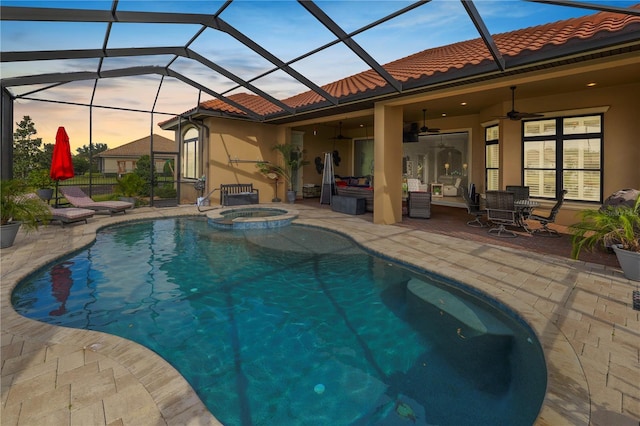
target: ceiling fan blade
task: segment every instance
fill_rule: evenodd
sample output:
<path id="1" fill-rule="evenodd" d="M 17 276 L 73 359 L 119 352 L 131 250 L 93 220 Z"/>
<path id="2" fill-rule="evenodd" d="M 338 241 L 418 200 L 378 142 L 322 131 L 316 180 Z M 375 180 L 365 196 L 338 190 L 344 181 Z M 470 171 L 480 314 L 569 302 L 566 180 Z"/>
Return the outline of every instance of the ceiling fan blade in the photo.
<path id="1" fill-rule="evenodd" d="M 520 112 L 515 110 L 515 92 L 516 86 L 512 86 L 510 87 L 512 94 L 512 109 L 504 116 L 497 116 L 497 118 L 502 119 L 507 119 L 515 121 L 519 121 L 525 118 L 531 118 L 542 117 L 545 115 L 536 113 Z"/>
<path id="2" fill-rule="evenodd" d="M 521 119 L 524 118 L 531 118 L 542 117 L 545 115 L 543 114 L 536 113 L 520 112 L 519 115 Z"/>
<path id="3" fill-rule="evenodd" d="M 343 135 L 342 132 L 342 122 L 340 122 L 339 125 L 339 130 L 338 135 L 331 138 L 333 140 L 339 140 L 352 139 L 348 137 Z"/>
<path id="4" fill-rule="evenodd" d="M 426 109 L 422 109 L 423 115 L 423 125 L 420 129 L 420 134 L 439 133 L 441 129 L 437 128 L 429 128 L 426 124 Z"/>

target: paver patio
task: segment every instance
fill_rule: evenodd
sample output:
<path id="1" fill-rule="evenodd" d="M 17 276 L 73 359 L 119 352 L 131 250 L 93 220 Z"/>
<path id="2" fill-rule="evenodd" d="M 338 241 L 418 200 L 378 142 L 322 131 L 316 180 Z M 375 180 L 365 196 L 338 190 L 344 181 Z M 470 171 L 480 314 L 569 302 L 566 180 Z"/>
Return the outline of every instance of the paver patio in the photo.
<path id="1" fill-rule="evenodd" d="M 304 203 L 282 206 L 299 210 L 298 223 L 318 226 L 343 232 L 369 249 L 476 287 L 519 313 L 537 333 L 545 351 L 548 369 L 548 391 L 537 425 L 637 425 L 640 418 L 640 312 L 632 309 L 632 292 L 639 284 L 625 279 L 618 267 L 572 260 L 564 257 L 502 245 L 502 241 L 482 242 L 423 230 L 407 221 L 401 225 L 387 226 L 372 224 L 370 218 L 345 215 Z M 19 235 L 15 245 L 1 252 L 2 388 L 1 425 L 35 424 L 150 425 L 219 424 L 176 370 L 151 351 L 135 343 L 99 332 L 63 328 L 37 322 L 18 315 L 11 306 L 10 295 L 14 286 L 31 272 L 68 253 L 91 243 L 97 230 L 106 225 L 134 220 L 199 214 L 194 205 L 163 209 L 139 208 L 119 217 L 95 216 L 89 223 L 62 228 L 56 225 L 43 227 L 37 232 Z"/>

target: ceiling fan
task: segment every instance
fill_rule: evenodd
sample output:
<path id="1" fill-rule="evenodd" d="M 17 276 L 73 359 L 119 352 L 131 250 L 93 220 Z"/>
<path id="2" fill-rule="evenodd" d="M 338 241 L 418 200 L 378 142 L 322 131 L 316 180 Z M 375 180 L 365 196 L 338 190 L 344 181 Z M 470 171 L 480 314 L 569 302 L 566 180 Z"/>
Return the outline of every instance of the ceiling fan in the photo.
<path id="1" fill-rule="evenodd" d="M 420 134 L 439 133 L 441 129 L 437 128 L 429 128 L 426 124 L 426 109 L 422 109 L 423 115 L 423 126 L 418 130 L 420 130 Z"/>
<path id="2" fill-rule="evenodd" d="M 504 119 L 508 119 L 516 121 L 522 120 L 524 118 L 530 118 L 541 117 L 544 115 L 535 113 L 519 112 L 515 110 L 515 92 L 516 86 L 511 86 L 510 88 L 512 92 L 512 109 L 504 116 L 498 117 Z"/>
<path id="3" fill-rule="evenodd" d="M 338 135 L 333 137 L 332 139 L 335 140 L 343 140 L 352 139 L 348 137 L 343 135 L 342 134 L 342 122 L 339 122 L 339 128 Z"/>

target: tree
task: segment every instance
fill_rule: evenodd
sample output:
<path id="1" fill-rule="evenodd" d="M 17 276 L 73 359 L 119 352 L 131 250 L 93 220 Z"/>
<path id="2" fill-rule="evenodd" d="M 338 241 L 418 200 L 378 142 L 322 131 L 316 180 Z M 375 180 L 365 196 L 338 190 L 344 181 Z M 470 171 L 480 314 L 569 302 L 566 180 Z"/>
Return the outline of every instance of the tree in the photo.
<path id="1" fill-rule="evenodd" d="M 13 151 L 14 149 L 13 162 L 14 176 L 19 179 L 26 179 L 30 172 L 41 167 L 41 162 L 43 159 L 43 153 L 40 149 L 42 142 L 42 138 L 33 138 L 37 133 L 34 123 L 29 116 L 24 116 L 22 122 L 16 123 L 18 127 L 16 131 L 13 135 Z"/>
<path id="2" fill-rule="evenodd" d="M 55 144 L 51 143 L 44 143 L 43 150 L 40 155 L 39 166 L 40 169 L 50 169 L 53 155 L 53 151 Z"/>
<path id="3" fill-rule="evenodd" d="M 102 152 L 107 150 L 108 148 L 107 144 L 101 143 L 97 143 L 93 145 L 93 156 L 94 156 Z M 90 155 L 90 150 L 88 145 L 84 145 L 81 147 L 76 149 L 77 155 L 86 157 L 88 159 Z"/>
<path id="4" fill-rule="evenodd" d="M 151 192 L 151 187 L 154 182 L 154 177 L 151 168 L 151 160 L 149 155 L 143 155 L 138 159 L 134 173 L 140 177 L 144 182 L 144 186 L 139 195 L 145 196 L 149 196 Z"/>
<path id="5" fill-rule="evenodd" d="M 107 150 L 108 148 L 107 144 L 101 143 L 94 144 L 91 150 L 88 144 L 81 147 L 75 149 L 77 153 L 74 157 L 74 168 L 77 161 L 79 166 L 84 170 L 77 170 L 78 173 L 84 173 L 90 170 L 92 172 L 98 172 L 98 160 L 97 155 L 102 152 Z M 91 167 L 90 164 L 90 159 L 91 160 Z"/>
<path id="6" fill-rule="evenodd" d="M 90 154 L 90 148 L 88 145 L 84 145 L 76 149 L 77 154 L 74 157 L 74 169 L 76 162 L 86 168 L 82 172 L 76 169 L 76 173 L 80 174 L 85 172 L 89 170 L 89 165 L 90 159 L 92 159 L 91 170 L 93 172 L 98 172 L 98 161 L 97 154 L 106 151 L 108 148 L 107 144 L 101 143 L 95 143 L 93 147 L 91 155 Z"/>
<path id="7" fill-rule="evenodd" d="M 89 170 L 89 160 L 81 156 L 76 155 L 72 157 L 72 161 L 74 170 L 75 175 L 82 175 L 88 172 Z"/>

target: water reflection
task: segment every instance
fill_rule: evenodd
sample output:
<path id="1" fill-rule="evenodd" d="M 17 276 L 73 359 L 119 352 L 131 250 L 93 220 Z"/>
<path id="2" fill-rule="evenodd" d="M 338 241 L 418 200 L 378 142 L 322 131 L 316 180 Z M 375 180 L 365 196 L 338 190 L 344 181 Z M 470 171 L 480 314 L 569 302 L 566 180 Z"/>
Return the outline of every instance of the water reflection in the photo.
<path id="1" fill-rule="evenodd" d="M 58 308 L 49 312 L 49 315 L 54 316 L 60 316 L 66 314 L 66 303 L 69 296 L 72 285 L 73 285 L 72 272 L 70 268 L 74 263 L 69 261 L 67 261 L 54 266 L 50 272 L 51 278 L 52 296 L 61 304 Z"/>

